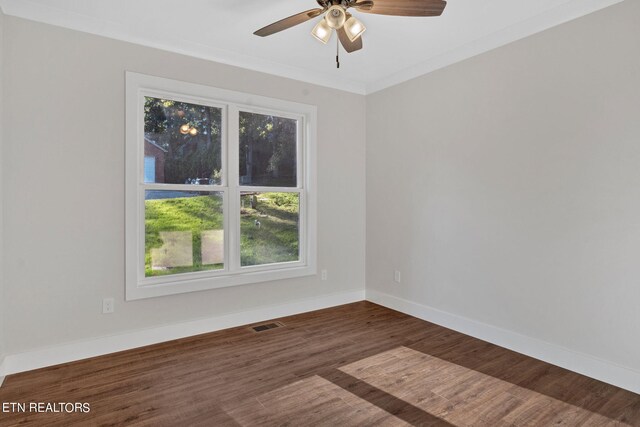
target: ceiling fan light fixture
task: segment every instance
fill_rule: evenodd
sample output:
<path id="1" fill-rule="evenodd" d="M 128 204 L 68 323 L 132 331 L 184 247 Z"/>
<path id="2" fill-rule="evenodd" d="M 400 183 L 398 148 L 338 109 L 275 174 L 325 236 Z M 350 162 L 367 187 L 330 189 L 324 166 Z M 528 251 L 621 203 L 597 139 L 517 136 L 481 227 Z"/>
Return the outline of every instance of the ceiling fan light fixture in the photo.
<path id="1" fill-rule="evenodd" d="M 366 28 L 363 23 L 354 17 L 349 15 L 348 19 L 344 22 L 344 28 L 349 39 L 353 42 L 365 32 Z"/>
<path id="2" fill-rule="evenodd" d="M 325 19 L 329 27 L 333 29 L 337 29 L 341 28 L 344 24 L 346 20 L 346 14 L 345 10 L 342 6 L 338 5 L 332 5 L 327 11 L 325 15 Z"/>
<path id="3" fill-rule="evenodd" d="M 378 15 L 425 17 L 441 16 L 447 5 L 447 0 L 315 0 L 318 7 L 303 11 L 272 23 L 255 31 L 254 36 L 265 37 L 299 25 L 316 18 L 320 18 L 320 22 L 316 23 L 311 34 L 322 43 L 328 43 L 335 29 L 338 41 L 337 46 L 338 53 L 340 43 L 347 53 L 355 52 L 363 48 L 362 35 L 366 29 L 362 22 L 353 17 L 347 11 L 352 8 L 361 12 Z"/>
<path id="4" fill-rule="evenodd" d="M 316 39 L 325 44 L 328 42 L 331 37 L 332 33 L 332 28 L 330 27 L 325 19 L 321 19 L 316 25 L 313 29 L 311 33 Z"/>

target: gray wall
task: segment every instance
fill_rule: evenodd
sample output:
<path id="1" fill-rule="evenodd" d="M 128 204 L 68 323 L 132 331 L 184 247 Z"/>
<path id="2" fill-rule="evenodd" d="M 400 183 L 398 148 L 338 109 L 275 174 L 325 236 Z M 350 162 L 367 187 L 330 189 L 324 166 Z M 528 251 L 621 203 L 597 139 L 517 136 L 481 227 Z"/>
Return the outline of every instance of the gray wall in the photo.
<path id="1" fill-rule="evenodd" d="M 52 345 L 194 319 L 215 316 L 325 295 L 364 289 L 365 237 L 365 97 L 356 95 L 24 20 L 5 17 L 5 123 L 11 123 L 5 134 L 5 186 L 4 190 L 5 216 L 5 273 L 6 297 L 11 303 L 5 308 L 11 323 L 6 335 L 7 352 L 11 354 Z M 124 87 L 125 70 L 294 101 L 318 106 L 318 230 L 318 267 L 329 271 L 329 281 L 320 281 L 319 276 L 221 289 L 124 303 Z M 110 316 L 101 314 L 102 297 L 116 297 L 116 312 Z"/>
<path id="2" fill-rule="evenodd" d="M 4 83 L 4 40 L 5 16 L 0 9 L 0 366 L 4 360 L 5 350 L 4 338 L 5 336 L 5 319 L 6 311 L 4 295 L 4 253 L 3 249 L 4 245 L 4 231 L 3 211 L 4 207 L 3 186 L 3 177 L 5 169 L 3 156 L 5 128 L 3 118 L 4 95 L 3 91 Z"/>
<path id="3" fill-rule="evenodd" d="M 629 1 L 367 97 L 367 289 L 372 289 L 581 352 L 634 369 L 640 369 L 640 197 L 640 2 Z M 402 271 L 402 284 L 393 283 L 394 268 Z"/>
<path id="4" fill-rule="evenodd" d="M 640 56 L 640 4 L 630 1 L 365 98 L 347 93 L 9 17 L 3 17 L 0 48 L 4 114 L 0 114 L 0 158 L 4 213 L 2 242 L 5 246 L 0 286 L 0 344 L 5 319 L 5 352 L 10 354 L 63 343 L 364 288 L 366 236 L 366 287 L 556 344 L 640 370 L 639 262 L 640 244 Z M 327 283 L 315 277 L 237 287 L 124 303 L 124 70 L 133 71 L 318 105 L 319 223 L 319 267 L 330 270 Z M 102 297 L 116 296 L 116 313 L 100 314 Z M 402 270 L 403 284 L 393 284 L 393 269 Z"/>

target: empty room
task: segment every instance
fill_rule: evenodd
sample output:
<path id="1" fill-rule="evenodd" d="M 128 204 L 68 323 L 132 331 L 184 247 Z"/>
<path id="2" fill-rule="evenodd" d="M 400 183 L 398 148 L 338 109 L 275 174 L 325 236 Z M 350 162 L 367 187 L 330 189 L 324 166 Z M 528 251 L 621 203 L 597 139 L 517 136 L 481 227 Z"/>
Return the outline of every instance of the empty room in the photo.
<path id="1" fill-rule="evenodd" d="M 640 426 L 640 0 L 0 0 L 0 426 L 553 426 Z"/>

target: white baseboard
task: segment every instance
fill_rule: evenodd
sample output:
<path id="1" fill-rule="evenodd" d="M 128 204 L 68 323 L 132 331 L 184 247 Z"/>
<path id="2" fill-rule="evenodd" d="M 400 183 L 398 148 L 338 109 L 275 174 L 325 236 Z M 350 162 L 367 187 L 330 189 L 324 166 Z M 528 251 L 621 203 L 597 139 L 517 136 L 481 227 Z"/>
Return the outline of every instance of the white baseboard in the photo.
<path id="1" fill-rule="evenodd" d="M 364 300 L 365 291 L 353 291 L 297 301 L 216 317 L 201 319 L 61 345 L 6 356 L 0 366 L 0 386 L 7 375 L 102 355 L 219 330 Z M 640 394 L 640 372 L 547 342 L 449 313 L 437 309 L 373 290 L 366 290 L 366 299 L 372 302 L 457 331 L 494 344 Z"/>
<path id="2" fill-rule="evenodd" d="M 625 367 L 582 353 L 540 340 L 439 310 L 431 307 L 377 291 L 366 289 L 366 299 L 372 302 L 471 336 L 517 352 L 607 383 L 640 394 L 640 372 L 630 368 Z"/>
<path id="3" fill-rule="evenodd" d="M 59 345 L 54 347 L 39 349 L 23 353 L 7 355 L 0 367 L 0 377 L 16 373 L 65 363 L 172 340 L 268 320 L 364 300 L 365 292 L 362 290 L 321 296 L 315 298 L 295 301 L 281 305 L 264 307 L 242 312 L 184 322 L 110 336 Z"/>

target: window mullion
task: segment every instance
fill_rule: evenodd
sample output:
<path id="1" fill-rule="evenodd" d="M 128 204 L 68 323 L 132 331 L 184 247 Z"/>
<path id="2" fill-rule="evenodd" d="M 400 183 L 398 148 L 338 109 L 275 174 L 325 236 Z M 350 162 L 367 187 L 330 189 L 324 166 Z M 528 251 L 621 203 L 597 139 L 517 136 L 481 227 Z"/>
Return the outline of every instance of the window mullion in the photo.
<path id="1" fill-rule="evenodd" d="M 239 125 L 239 110 L 237 106 L 232 104 L 228 107 L 227 146 L 228 159 L 227 168 L 227 183 L 229 190 L 227 199 L 228 217 L 229 219 L 226 232 L 229 240 L 229 271 L 236 272 L 240 270 L 240 208 L 239 185 L 239 140 L 240 136 Z"/>
<path id="2" fill-rule="evenodd" d="M 241 192 L 267 192 L 290 193 L 300 193 L 304 190 L 302 188 L 294 187 L 282 187 L 260 186 L 249 186 L 243 185 L 239 187 Z"/>

